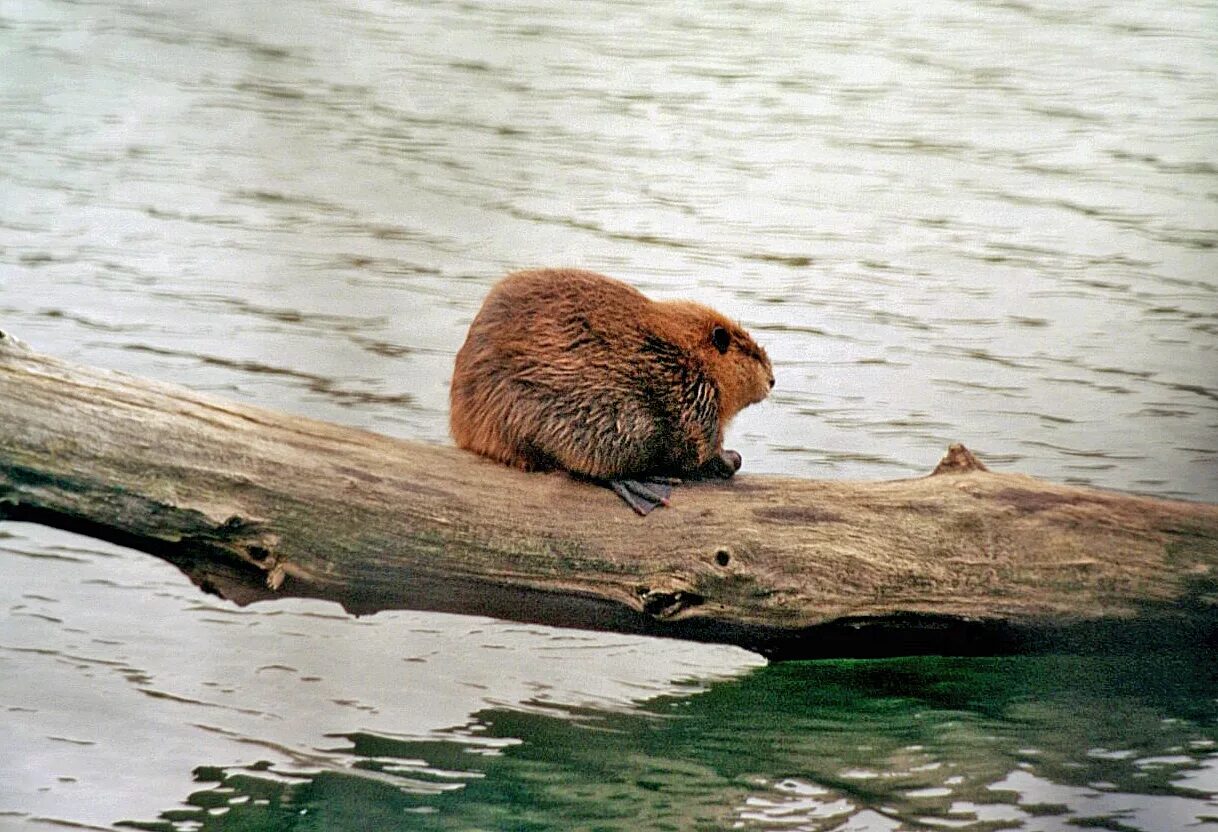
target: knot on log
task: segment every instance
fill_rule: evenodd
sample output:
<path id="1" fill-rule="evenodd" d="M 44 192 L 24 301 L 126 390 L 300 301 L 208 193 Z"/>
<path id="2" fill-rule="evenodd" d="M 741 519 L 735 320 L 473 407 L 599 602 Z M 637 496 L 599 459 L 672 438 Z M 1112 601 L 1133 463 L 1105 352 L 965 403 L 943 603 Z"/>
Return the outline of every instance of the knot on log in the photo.
<path id="1" fill-rule="evenodd" d="M 988 471 L 987 467 L 977 459 L 975 455 L 961 443 L 954 443 L 949 446 L 947 453 L 939 462 L 930 475 L 933 476 L 948 473 L 965 473 L 975 471 Z"/>
<path id="2" fill-rule="evenodd" d="M 279 536 L 268 530 L 265 520 L 232 514 L 222 521 L 210 512 L 186 509 L 180 506 L 160 505 L 167 510 L 161 517 L 168 522 L 172 520 L 178 527 L 177 539 L 181 551 L 196 558 L 224 560 L 253 567 L 265 574 L 264 582 L 267 589 L 278 592 L 286 577 L 285 569 L 276 553 L 280 540 Z M 209 581 L 210 586 L 205 588 L 227 598 L 235 600 L 233 596 Z"/>
<path id="3" fill-rule="evenodd" d="M 637 591 L 642 604 L 642 611 L 647 614 L 658 619 L 666 619 L 671 618 L 683 610 L 703 604 L 705 600 L 700 594 L 688 590 L 676 589 L 666 590 L 640 586 Z"/>
<path id="4" fill-rule="evenodd" d="M 266 530 L 264 521 L 234 514 L 230 516 L 213 532 L 204 532 L 196 535 L 195 540 L 204 540 L 227 549 L 244 561 L 267 571 L 266 584 L 269 589 L 278 591 L 286 576 L 283 567 L 275 556 L 274 551 L 279 541 L 278 536 Z"/>

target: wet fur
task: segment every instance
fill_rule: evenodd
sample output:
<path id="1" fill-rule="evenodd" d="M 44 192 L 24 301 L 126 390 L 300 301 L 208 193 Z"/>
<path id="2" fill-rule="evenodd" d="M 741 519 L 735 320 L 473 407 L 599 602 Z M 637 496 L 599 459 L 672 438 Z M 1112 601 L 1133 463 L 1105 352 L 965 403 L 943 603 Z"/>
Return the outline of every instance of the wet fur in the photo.
<path id="1" fill-rule="evenodd" d="M 768 356 L 740 327 L 707 307 L 685 301 L 653 302 L 625 283 L 587 271 L 547 269 L 513 273 L 491 289 L 458 354 L 451 387 L 451 431 L 459 446 L 527 471 L 560 468 L 585 476 L 604 479 L 659 473 L 690 474 L 721 454 L 724 428 L 738 410 L 767 396 L 773 381 Z M 732 334 L 727 352 L 721 355 L 710 339 L 716 325 Z"/>

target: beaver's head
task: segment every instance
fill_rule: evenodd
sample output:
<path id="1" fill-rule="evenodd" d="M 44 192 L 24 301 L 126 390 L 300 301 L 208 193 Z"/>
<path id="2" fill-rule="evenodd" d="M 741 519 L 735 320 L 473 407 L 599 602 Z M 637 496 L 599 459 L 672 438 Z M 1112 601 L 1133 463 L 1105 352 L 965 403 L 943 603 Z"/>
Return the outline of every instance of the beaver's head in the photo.
<path id="1" fill-rule="evenodd" d="M 676 317 L 683 319 L 683 346 L 697 355 L 720 391 L 720 420 L 724 424 L 746 406 L 759 402 L 766 398 L 774 384 L 773 370 L 766 352 L 743 328 L 712 309 L 692 302 L 678 301 L 665 304 Z"/>
<path id="2" fill-rule="evenodd" d="M 774 384 L 773 370 L 766 351 L 740 326 L 719 316 L 720 320 L 713 322 L 706 336 L 707 348 L 703 350 L 706 362 L 720 389 L 720 419 L 725 423 L 744 407 L 761 401 L 767 397 Z"/>

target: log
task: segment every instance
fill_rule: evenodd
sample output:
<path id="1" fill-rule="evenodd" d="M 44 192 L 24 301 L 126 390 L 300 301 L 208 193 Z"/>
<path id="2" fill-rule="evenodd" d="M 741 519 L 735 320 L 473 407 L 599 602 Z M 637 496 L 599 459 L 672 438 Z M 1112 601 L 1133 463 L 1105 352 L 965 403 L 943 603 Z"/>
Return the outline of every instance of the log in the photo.
<path id="1" fill-rule="evenodd" d="M 557 473 L 527 475 L 450 447 L 409 442 L 216 398 L 177 386 L 59 361 L 0 333 L 0 517 L 41 522 L 130 546 L 172 561 L 202 588 L 239 604 L 289 596 L 329 599 L 358 615 L 391 608 L 485 615 L 517 621 L 736 644 L 774 658 L 945 653 L 963 654 L 1213 644 L 1218 633 L 1218 507 L 1051 483 L 1020 474 L 989 471 L 958 444 L 927 477 L 883 482 L 821 481 L 743 474 L 728 482 L 688 484 L 675 490 L 673 505 L 640 519 L 607 490 Z"/>

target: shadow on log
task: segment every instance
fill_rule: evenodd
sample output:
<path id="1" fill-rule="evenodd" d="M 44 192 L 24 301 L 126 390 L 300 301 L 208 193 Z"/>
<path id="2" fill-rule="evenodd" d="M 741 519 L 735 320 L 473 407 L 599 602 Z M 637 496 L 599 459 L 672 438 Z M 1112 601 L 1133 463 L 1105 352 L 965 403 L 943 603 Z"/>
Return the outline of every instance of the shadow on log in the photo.
<path id="1" fill-rule="evenodd" d="M 144 550 L 177 564 L 199 587 L 240 604 L 292 595 L 331 600 L 358 614 L 393 608 L 485 615 L 518 621 L 737 644 L 773 658 L 1145 648 L 1214 642 L 1218 631 L 1218 506 L 1121 494 L 988 471 L 963 447 L 956 444 L 929 477 L 885 482 L 837 482 L 745 475 L 728 482 L 682 486 L 670 507 L 639 519 L 611 492 L 556 474 L 523 474 L 452 448 L 410 442 L 213 398 L 178 387 L 51 359 L 0 333 L 0 516 L 40 522 Z"/>

